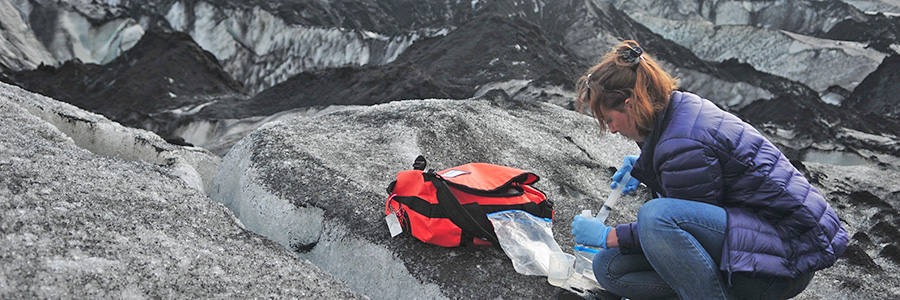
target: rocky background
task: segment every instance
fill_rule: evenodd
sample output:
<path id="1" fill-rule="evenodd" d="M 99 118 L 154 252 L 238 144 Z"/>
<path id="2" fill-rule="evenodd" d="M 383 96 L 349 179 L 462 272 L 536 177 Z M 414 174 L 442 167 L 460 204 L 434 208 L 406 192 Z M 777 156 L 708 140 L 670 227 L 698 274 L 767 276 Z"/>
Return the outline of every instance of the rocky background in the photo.
<path id="1" fill-rule="evenodd" d="M 572 249 L 569 220 L 583 208 L 596 208 L 609 192 L 606 182 L 624 155 L 639 152 L 634 144 L 614 135 L 599 136 L 594 120 L 573 110 L 573 80 L 621 39 L 636 39 L 681 81 L 681 87 L 710 99 L 754 125 L 780 147 L 828 199 L 852 237 L 848 250 L 834 267 L 821 271 L 799 299 L 900 298 L 897 170 L 900 165 L 897 79 L 900 60 L 900 6 L 891 1 L 482 1 L 172 1 L 0 0 L 0 103 L 3 113 L 0 167 L 0 249 L 0 298 L 116 297 L 127 298 L 185 297 L 412 298 L 602 298 L 597 286 L 572 281 L 562 289 L 550 286 L 545 279 L 517 274 L 503 253 L 491 248 L 438 248 L 404 235 L 391 239 L 383 222 L 384 188 L 421 153 L 437 170 L 473 161 L 497 163 L 535 171 L 542 179 L 538 185 L 558 206 L 555 237 L 564 249 Z M 643 189 L 622 201 L 611 222 L 630 222 L 649 193 Z"/>

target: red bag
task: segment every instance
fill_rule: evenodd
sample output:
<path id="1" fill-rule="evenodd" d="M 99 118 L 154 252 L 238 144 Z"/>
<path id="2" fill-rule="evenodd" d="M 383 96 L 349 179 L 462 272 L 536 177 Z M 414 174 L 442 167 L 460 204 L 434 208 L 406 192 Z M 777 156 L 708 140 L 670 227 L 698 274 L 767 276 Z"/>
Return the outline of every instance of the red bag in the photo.
<path id="1" fill-rule="evenodd" d="M 540 180 L 538 176 L 531 172 L 499 165 L 484 163 L 471 163 L 436 172 L 434 170 L 424 171 L 426 164 L 424 157 L 418 156 L 413 170 L 400 171 L 397 175 L 397 180 L 391 183 L 387 190 L 390 196 L 387 200 L 385 212 L 387 216 L 395 213 L 404 231 L 424 242 L 445 247 L 453 247 L 473 244 L 478 245 L 494 245 L 500 247 L 491 222 L 487 219 L 487 214 L 507 210 L 522 210 L 538 217 L 552 219 L 554 213 L 551 201 L 547 200 L 545 194 L 530 185 Z"/>

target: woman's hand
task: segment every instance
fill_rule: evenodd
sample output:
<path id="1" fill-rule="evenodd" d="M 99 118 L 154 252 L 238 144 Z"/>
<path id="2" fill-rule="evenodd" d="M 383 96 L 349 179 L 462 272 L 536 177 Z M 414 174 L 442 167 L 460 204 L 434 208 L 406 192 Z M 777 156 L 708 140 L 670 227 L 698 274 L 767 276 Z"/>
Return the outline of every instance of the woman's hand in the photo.
<path id="1" fill-rule="evenodd" d="M 586 218 L 580 215 L 576 215 L 572 223 L 572 233 L 575 237 L 575 242 L 579 244 L 604 248 L 605 249 L 609 247 L 618 245 L 616 238 L 615 245 L 611 245 L 608 241 L 610 232 L 614 232 L 613 228 L 605 225 L 600 219 L 594 218 Z"/>
<path id="2" fill-rule="evenodd" d="M 612 178 L 613 182 L 609 185 L 613 189 L 617 188 L 618 184 L 626 173 L 630 173 L 633 168 L 634 163 L 638 160 L 639 156 L 637 155 L 626 155 L 624 158 L 623 166 L 616 171 Z M 632 178 L 624 185 L 622 192 L 624 194 L 628 194 L 636 190 L 640 183 L 637 179 Z"/>

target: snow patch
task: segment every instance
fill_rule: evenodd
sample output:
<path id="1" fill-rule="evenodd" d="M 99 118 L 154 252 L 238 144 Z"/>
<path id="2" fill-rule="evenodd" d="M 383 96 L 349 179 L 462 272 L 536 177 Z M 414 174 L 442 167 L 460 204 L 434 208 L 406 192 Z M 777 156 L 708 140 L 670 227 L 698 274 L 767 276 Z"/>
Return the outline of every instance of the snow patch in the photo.
<path id="1" fill-rule="evenodd" d="M 172 3 L 172 5 L 166 13 L 164 18 L 168 21 L 170 25 L 174 30 L 181 31 L 185 31 L 187 27 L 187 17 L 185 13 L 185 8 L 183 2 L 178 2 Z"/>
<path id="2" fill-rule="evenodd" d="M 840 106 L 841 102 L 846 98 L 836 93 L 827 93 L 823 95 L 822 94 L 821 98 L 823 102 L 833 105 L 838 106 Z"/>
<path id="3" fill-rule="evenodd" d="M 841 151 L 834 151 L 815 149 L 811 149 L 803 152 L 801 160 L 841 166 L 867 165 L 868 163 L 866 159 L 858 154 Z"/>

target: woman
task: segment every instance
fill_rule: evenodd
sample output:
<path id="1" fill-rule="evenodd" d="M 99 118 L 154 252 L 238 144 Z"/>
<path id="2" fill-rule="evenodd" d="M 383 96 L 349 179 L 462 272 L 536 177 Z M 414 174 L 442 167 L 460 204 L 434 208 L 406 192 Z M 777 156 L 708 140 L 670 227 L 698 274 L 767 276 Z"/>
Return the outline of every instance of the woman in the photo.
<path id="1" fill-rule="evenodd" d="M 588 107 L 603 128 L 635 140 L 641 148 L 641 156 L 626 156 L 623 166 L 613 177 L 613 187 L 627 171 L 634 177 L 623 189 L 627 192 L 633 191 L 640 182 L 649 187 L 658 197 L 644 204 L 638 212 L 637 222 L 610 227 L 597 220 L 576 216 L 572 224 L 576 243 L 606 248 L 596 255 L 592 265 L 598 282 L 610 292 L 634 299 L 657 298 L 706 299 L 750 298 L 754 299 L 787 298 L 795 296 L 809 284 L 815 271 L 831 266 L 844 251 L 848 240 L 837 216 L 824 199 L 778 149 L 751 126 L 707 100 L 691 93 L 676 91 L 677 81 L 667 73 L 633 41 L 625 41 L 618 45 L 580 79 L 577 89 L 577 101 L 583 107 Z"/>

